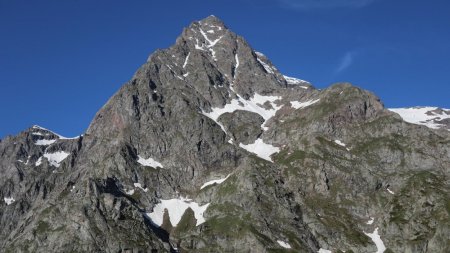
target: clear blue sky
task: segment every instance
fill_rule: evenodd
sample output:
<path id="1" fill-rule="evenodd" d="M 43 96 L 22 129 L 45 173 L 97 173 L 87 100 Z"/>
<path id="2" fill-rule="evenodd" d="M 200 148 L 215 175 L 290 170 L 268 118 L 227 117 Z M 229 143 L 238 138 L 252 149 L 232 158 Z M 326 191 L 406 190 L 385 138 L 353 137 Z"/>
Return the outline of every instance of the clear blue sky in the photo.
<path id="1" fill-rule="evenodd" d="M 158 1 L 42 0 L 38 1 L 0 0 L 0 138 L 10 134 L 15 134 L 36 123 L 68 137 L 83 133 L 95 114 L 113 93 L 132 76 L 134 72 L 155 49 L 170 47 L 183 28 L 191 22 L 213 14 L 220 18 L 235 32 L 245 37 L 255 49 L 266 54 L 282 73 L 310 81 L 317 87 L 322 88 L 339 81 L 348 81 L 376 93 L 388 107 L 401 107 L 419 105 L 426 105 L 450 108 L 450 0 L 249 0 L 235 1 L 227 0 L 201 1 L 197 0 L 181 1 L 174 0 Z"/>

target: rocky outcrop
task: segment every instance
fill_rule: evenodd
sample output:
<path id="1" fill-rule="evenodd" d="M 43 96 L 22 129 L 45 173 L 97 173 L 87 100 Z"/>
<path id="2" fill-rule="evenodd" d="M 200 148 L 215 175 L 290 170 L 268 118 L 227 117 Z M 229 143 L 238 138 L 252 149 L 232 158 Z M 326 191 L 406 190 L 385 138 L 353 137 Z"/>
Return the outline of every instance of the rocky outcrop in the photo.
<path id="1" fill-rule="evenodd" d="M 408 123 L 395 113 L 385 109 L 380 99 L 371 93 L 347 83 L 336 84 L 324 90 L 317 90 L 309 83 L 283 76 L 263 54 L 253 50 L 245 40 L 231 31 L 217 17 L 211 16 L 185 28 L 173 47 L 154 52 L 129 81 L 98 112 L 83 136 L 69 139 L 37 126 L 0 141 L 0 247 L 6 252 L 242 252 L 317 252 L 321 249 L 337 252 L 375 252 L 385 247 L 387 252 L 448 252 L 449 216 L 448 201 L 449 197 L 450 135 L 448 131 L 432 129 Z"/>

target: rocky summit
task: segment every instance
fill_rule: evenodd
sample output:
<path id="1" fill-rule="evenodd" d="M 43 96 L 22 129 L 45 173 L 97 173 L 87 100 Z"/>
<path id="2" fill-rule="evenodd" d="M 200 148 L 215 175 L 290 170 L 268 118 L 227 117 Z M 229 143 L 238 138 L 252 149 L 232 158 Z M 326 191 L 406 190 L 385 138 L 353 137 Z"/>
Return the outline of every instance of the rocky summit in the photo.
<path id="1" fill-rule="evenodd" d="M 308 82 L 282 75 L 265 55 L 256 51 L 241 37 L 230 30 L 216 17 L 210 16 L 185 28 L 173 46 L 153 53 L 134 75 L 99 111 L 84 134 L 74 138 L 66 138 L 39 126 L 34 126 L 15 136 L 8 136 L 0 141 L 0 252 L 225 252 L 450 252 L 450 151 L 449 110 L 426 107 L 388 110 L 373 93 L 347 83 L 338 83 L 320 91 Z"/>

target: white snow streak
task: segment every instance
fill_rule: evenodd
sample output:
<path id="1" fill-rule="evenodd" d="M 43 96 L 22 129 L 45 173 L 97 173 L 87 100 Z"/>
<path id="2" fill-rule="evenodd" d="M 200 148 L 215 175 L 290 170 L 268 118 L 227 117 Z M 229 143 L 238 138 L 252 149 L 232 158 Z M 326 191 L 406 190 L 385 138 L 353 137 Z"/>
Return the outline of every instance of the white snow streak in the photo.
<path id="1" fill-rule="evenodd" d="M 313 104 L 317 103 L 320 99 L 317 99 L 313 100 L 309 100 L 304 102 L 294 101 L 289 102 L 291 103 L 291 107 L 293 107 L 295 109 L 299 109 L 304 108 Z"/>
<path id="2" fill-rule="evenodd" d="M 237 73 L 237 70 L 240 64 L 238 55 L 236 52 L 235 57 L 235 61 L 234 76 L 232 77 L 235 77 Z"/>
<path id="3" fill-rule="evenodd" d="M 386 249 L 386 248 L 382 240 L 381 239 L 380 235 L 378 233 L 378 226 L 374 231 L 373 233 L 366 233 L 364 232 L 366 235 L 370 237 L 375 244 L 377 248 L 377 249 L 376 253 L 383 253 Z"/>
<path id="4" fill-rule="evenodd" d="M 332 251 L 321 248 L 320 248 L 318 252 L 319 253 L 332 253 Z"/>
<path id="5" fill-rule="evenodd" d="M 228 175 L 224 178 L 220 179 L 212 180 L 205 183 L 200 187 L 200 190 L 210 185 L 219 184 L 223 183 L 226 179 L 228 179 L 231 174 Z"/>
<path id="6" fill-rule="evenodd" d="M 205 32 L 201 29 L 200 28 L 200 32 L 206 41 L 207 43 L 207 45 L 202 44 L 200 47 L 198 44 L 198 39 L 196 39 L 196 43 L 195 48 L 201 50 L 206 51 L 204 50 L 209 50 L 211 53 L 213 60 L 217 60 L 215 55 L 216 53 L 213 48 L 218 42 L 222 39 L 223 35 L 213 41 L 209 39 Z M 205 47 L 206 45 L 206 49 Z"/>
<path id="7" fill-rule="evenodd" d="M 272 74 L 276 73 L 275 72 L 275 69 L 273 68 L 263 61 L 261 59 L 257 58 L 258 62 L 263 66 L 267 73 Z"/>
<path id="8" fill-rule="evenodd" d="M 163 168 L 163 165 L 159 162 L 150 157 L 151 158 L 146 159 L 140 156 L 138 156 L 139 160 L 138 158 L 137 162 L 144 166 L 148 166 L 151 167 L 156 168 L 158 167 Z"/>
<path id="9" fill-rule="evenodd" d="M 81 136 L 69 137 L 65 137 L 48 129 L 42 127 L 37 125 L 35 125 L 31 128 L 47 131 L 57 136 L 58 136 L 59 139 L 67 140 L 70 139 L 77 139 Z M 39 135 L 39 134 L 35 132 L 36 133 L 32 133 L 35 135 Z"/>
<path id="10" fill-rule="evenodd" d="M 204 219 L 203 214 L 209 206 L 209 203 L 201 206 L 197 203 L 189 199 L 181 197 L 177 199 L 160 200 L 162 201 L 154 207 L 153 212 L 147 213 L 147 215 L 156 226 L 161 226 L 163 222 L 163 218 L 165 209 L 167 209 L 170 221 L 173 226 L 177 226 L 181 219 L 187 208 L 191 208 L 194 212 L 194 215 L 197 221 L 197 226 L 205 222 L 205 217 Z"/>
<path id="11" fill-rule="evenodd" d="M 40 158 L 36 161 L 35 166 L 39 166 L 42 162 L 42 157 L 38 157 Z"/>
<path id="12" fill-rule="evenodd" d="M 182 67 L 185 68 L 188 62 L 190 56 L 190 52 L 189 51 L 188 55 L 187 55 Z"/>
<path id="13" fill-rule="evenodd" d="M 207 36 L 205 32 L 201 29 L 200 30 L 200 31 L 203 36 L 208 43 L 207 47 L 209 48 L 213 47 L 221 40 L 223 36 L 221 36 L 215 40 L 213 41 L 210 40 Z"/>
<path id="14" fill-rule="evenodd" d="M 195 49 L 205 51 L 204 47 L 203 49 L 203 43 L 200 47 L 198 43 L 199 43 L 198 39 L 196 37 L 196 40 Z"/>
<path id="15" fill-rule="evenodd" d="M 395 193 L 388 188 L 387 187 L 387 191 L 391 194 L 394 195 Z"/>
<path id="16" fill-rule="evenodd" d="M 260 138 L 259 138 L 252 144 L 245 145 L 245 144 L 240 143 L 239 146 L 250 152 L 255 154 L 259 157 L 268 161 L 273 162 L 270 156 L 275 153 L 278 153 L 280 150 L 280 148 L 264 143 L 262 139 Z"/>
<path id="17" fill-rule="evenodd" d="M 366 224 L 371 225 L 372 225 L 374 221 L 374 217 L 370 217 L 370 218 L 369 222 L 368 220 Z"/>
<path id="18" fill-rule="evenodd" d="M 310 83 L 306 81 L 301 79 L 296 78 L 283 75 L 283 76 L 287 82 L 288 84 L 292 84 L 296 85 L 301 84 L 308 84 Z M 308 89 L 308 87 L 306 86 L 300 86 L 301 88 Z"/>
<path id="19" fill-rule="evenodd" d="M 277 243 L 282 247 L 288 249 L 292 248 L 291 247 L 289 243 L 279 240 L 277 240 Z"/>
<path id="20" fill-rule="evenodd" d="M 15 202 L 15 199 L 12 197 L 5 197 L 4 200 L 7 205 L 9 205 Z"/>

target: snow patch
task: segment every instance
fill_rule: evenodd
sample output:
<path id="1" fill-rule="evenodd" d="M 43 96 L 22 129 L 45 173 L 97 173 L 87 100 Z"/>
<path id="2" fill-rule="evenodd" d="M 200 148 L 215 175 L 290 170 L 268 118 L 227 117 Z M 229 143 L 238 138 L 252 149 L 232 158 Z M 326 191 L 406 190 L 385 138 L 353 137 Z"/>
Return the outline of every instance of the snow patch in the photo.
<path id="1" fill-rule="evenodd" d="M 35 166 L 38 166 L 42 164 L 42 157 L 38 157 L 40 158 L 36 161 Z"/>
<path id="2" fill-rule="evenodd" d="M 139 188 L 145 192 L 149 191 L 148 190 L 148 188 L 143 188 L 141 184 L 139 183 L 134 183 L 134 187 L 137 188 Z"/>
<path id="3" fill-rule="evenodd" d="M 370 218 L 369 222 L 368 220 L 366 224 L 371 225 L 372 225 L 374 221 L 374 217 L 370 217 Z"/>
<path id="4" fill-rule="evenodd" d="M 224 178 L 220 179 L 212 180 L 205 183 L 200 187 L 200 191 L 201 190 L 206 187 L 210 185 L 219 184 L 223 183 L 225 180 L 229 178 L 231 174 L 228 175 Z"/>
<path id="5" fill-rule="evenodd" d="M 50 165 L 54 166 L 55 167 L 59 167 L 61 162 L 69 156 L 69 153 L 62 151 L 57 151 L 59 152 L 51 153 L 45 153 L 43 156 L 49 161 Z M 36 164 L 38 163 L 37 161 Z M 41 159 L 40 157 L 39 159 Z"/>
<path id="6" fill-rule="evenodd" d="M 339 145 L 346 148 L 347 151 L 350 151 L 350 149 L 346 147 L 346 144 L 339 140 L 335 140 L 334 142 L 338 145 Z"/>
<path id="7" fill-rule="evenodd" d="M 53 144 L 53 143 L 57 141 L 55 139 L 51 140 L 47 140 L 43 139 L 41 140 L 37 140 L 35 143 L 35 145 L 38 145 L 45 146 Z"/>
<path id="8" fill-rule="evenodd" d="M 383 253 L 386 249 L 386 248 L 382 240 L 381 239 L 380 235 L 378 233 L 378 226 L 374 231 L 373 233 L 367 233 L 363 232 L 369 237 L 370 237 L 375 244 L 377 248 L 377 249 L 376 253 Z"/>
<path id="9" fill-rule="evenodd" d="M 253 97 L 249 100 L 245 100 L 238 95 L 238 99 L 234 99 L 228 104 L 227 104 L 222 108 L 211 108 L 212 111 L 208 113 L 202 111 L 202 114 L 214 120 L 217 124 L 221 125 L 218 121 L 218 119 L 222 114 L 227 113 L 231 113 L 237 110 L 241 110 L 253 112 L 258 114 L 262 116 L 265 120 L 262 126 L 264 130 L 268 130 L 265 125 L 269 119 L 273 117 L 276 113 L 282 106 L 277 106 L 274 102 L 282 98 L 278 96 L 265 96 L 255 93 Z M 272 109 L 267 109 L 262 106 L 268 101 L 272 107 Z M 222 129 L 224 129 L 222 125 Z"/>
<path id="10" fill-rule="evenodd" d="M 4 200 L 7 205 L 10 205 L 15 202 L 15 199 L 12 197 L 5 197 Z"/>
<path id="11" fill-rule="evenodd" d="M 414 107 L 410 108 L 393 108 L 387 109 L 400 115 L 404 121 L 414 124 L 423 125 L 433 129 L 438 129 L 445 126 L 434 121 L 437 120 L 437 121 L 450 118 L 450 109 L 441 109 L 437 107 Z"/>
<path id="12" fill-rule="evenodd" d="M 291 105 L 294 109 L 299 109 L 304 108 L 313 104 L 314 104 L 321 100 L 320 99 L 317 99 L 313 100 L 309 100 L 304 102 L 294 101 L 290 101 Z"/>
<path id="13" fill-rule="evenodd" d="M 394 195 L 395 193 L 388 188 L 386 189 L 390 194 Z"/>
<path id="14" fill-rule="evenodd" d="M 194 212 L 194 215 L 197 221 L 197 226 L 205 222 L 205 217 L 204 219 L 203 214 L 206 210 L 210 204 L 210 203 L 201 206 L 197 203 L 191 200 L 186 198 L 181 197 L 176 199 L 161 200 L 161 203 L 159 203 L 153 208 L 153 212 L 147 213 L 147 215 L 156 226 L 161 226 L 163 222 L 163 218 L 165 209 L 167 209 L 169 217 L 171 223 L 175 228 L 180 221 L 187 208 L 191 208 Z"/>
<path id="15" fill-rule="evenodd" d="M 276 70 L 274 67 L 272 67 L 268 64 L 263 61 L 259 58 L 257 57 L 258 62 L 262 65 L 266 72 L 270 74 L 274 74 Z"/>
<path id="16" fill-rule="evenodd" d="M 144 166 L 148 166 L 151 167 L 156 168 L 158 167 L 163 168 L 163 165 L 159 162 L 150 157 L 151 158 L 146 159 L 140 156 L 137 157 L 140 158 L 136 161 L 140 164 Z"/>
<path id="17" fill-rule="evenodd" d="M 278 153 L 280 150 L 280 148 L 264 143 L 262 139 L 260 138 L 259 138 L 252 144 L 245 145 L 245 144 L 240 143 L 239 146 L 244 149 L 250 152 L 255 154 L 259 157 L 268 161 L 273 162 L 270 156 L 275 153 Z"/>
<path id="18" fill-rule="evenodd" d="M 277 240 L 277 243 L 282 247 L 288 249 L 292 248 L 291 247 L 289 243 L 279 240 Z"/>
<path id="19" fill-rule="evenodd" d="M 43 130 L 51 133 L 57 136 L 59 140 L 60 139 L 67 140 L 72 139 L 76 139 L 80 138 L 80 136 L 70 137 L 65 137 L 48 129 L 42 127 L 37 125 L 34 125 L 32 128 L 34 129 Z M 34 132 L 33 135 L 40 135 L 36 132 Z"/>
<path id="20" fill-rule="evenodd" d="M 308 84 L 310 83 L 306 81 L 301 79 L 296 78 L 283 75 L 283 76 L 289 85 L 290 84 L 296 85 L 301 84 Z M 305 89 L 308 89 L 308 87 L 306 86 L 299 86 Z"/>
<path id="21" fill-rule="evenodd" d="M 338 140 L 335 140 L 334 142 L 339 145 L 344 147 L 347 145 L 342 142 L 343 141 Z"/>
<path id="22" fill-rule="evenodd" d="M 332 253 L 332 251 L 321 248 L 320 248 L 318 252 L 319 253 Z"/>

